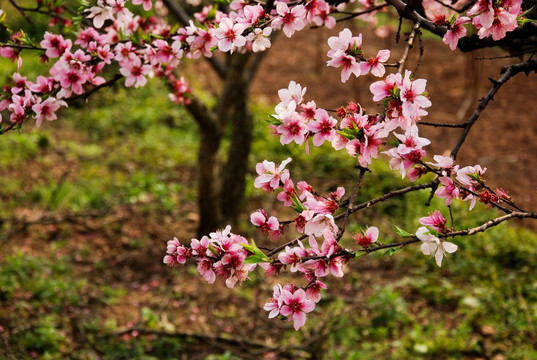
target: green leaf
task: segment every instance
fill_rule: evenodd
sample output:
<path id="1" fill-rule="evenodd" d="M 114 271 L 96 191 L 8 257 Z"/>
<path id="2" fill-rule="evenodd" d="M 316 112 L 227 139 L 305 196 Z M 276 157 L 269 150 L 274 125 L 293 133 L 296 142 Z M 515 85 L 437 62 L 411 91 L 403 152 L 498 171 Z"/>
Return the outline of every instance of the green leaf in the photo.
<path id="1" fill-rule="evenodd" d="M 265 121 L 270 125 L 273 125 L 277 126 L 282 124 L 282 120 L 278 119 L 274 116 L 269 114 L 268 117 L 270 118 Z"/>
<path id="2" fill-rule="evenodd" d="M 263 262 L 271 262 L 272 260 L 263 253 L 263 251 L 258 248 L 254 240 L 252 238 L 250 245 L 244 244 L 242 244 L 243 248 L 255 255 L 250 256 L 247 258 L 245 260 L 245 263 L 249 264 Z M 249 261 L 247 263 L 246 260 L 247 260 Z M 249 258 L 250 258 L 252 259 L 248 260 Z"/>
<path id="3" fill-rule="evenodd" d="M 394 226 L 394 231 L 400 236 L 404 238 L 410 238 L 414 235 L 396 226 Z"/>
<path id="4" fill-rule="evenodd" d="M 256 255 L 253 255 L 248 257 L 244 260 L 244 264 L 253 264 L 267 262 L 267 260 Z"/>
<path id="5" fill-rule="evenodd" d="M 218 256 L 218 252 L 216 250 L 212 245 L 209 245 L 208 249 L 216 256 Z"/>
<path id="6" fill-rule="evenodd" d="M 305 210 L 306 210 L 306 208 L 300 200 L 296 194 L 295 194 L 292 199 L 292 204 L 291 206 L 296 212 L 301 213 Z"/>
<path id="7" fill-rule="evenodd" d="M 358 251 L 354 253 L 354 259 L 356 259 L 363 256 L 367 254 L 367 252 L 365 251 Z"/>
<path id="8" fill-rule="evenodd" d="M 391 248 L 387 250 L 384 254 L 384 256 L 389 255 L 387 256 L 391 256 L 401 248 L 399 247 L 393 247 L 395 248 Z"/>

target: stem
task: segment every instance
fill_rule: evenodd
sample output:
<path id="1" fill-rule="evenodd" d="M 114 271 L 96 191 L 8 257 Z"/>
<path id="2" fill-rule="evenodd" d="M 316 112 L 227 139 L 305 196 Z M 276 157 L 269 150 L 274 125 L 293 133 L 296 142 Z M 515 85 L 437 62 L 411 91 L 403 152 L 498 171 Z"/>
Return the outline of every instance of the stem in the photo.
<path id="1" fill-rule="evenodd" d="M 499 80 L 490 80 L 493 82 L 493 86 L 489 91 L 487 95 L 480 100 L 478 105 L 469 119 L 464 124 L 465 126 L 463 131 L 451 153 L 451 157 L 455 160 L 457 155 L 469 132 L 472 127 L 479 118 L 481 113 L 488 105 L 502 85 L 503 85 L 510 79 L 519 73 L 523 72 L 527 74 L 531 71 L 537 72 L 537 61 L 533 60 L 529 60 L 529 61 L 504 67 L 502 70 L 503 74 Z"/>
<path id="2" fill-rule="evenodd" d="M 420 30 L 420 24 L 419 22 L 415 22 L 414 26 L 411 32 L 407 41 L 407 43 L 400 61 L 398 62 L 399 66 L 398 67 L 398 73 L 402 74 L 404 67 L 404 65 L 408 57 L 410 50 L 413 46 L 416 35 Z"/>
<path id="3" fill-rule="evenodd" d="M 345 231 L 347 221 L 352 209 L 352 205 L 356 199 L 357 195 L 362 183 L 364 175 L 369 169 L 360 166 L 360 172 L 352 193 L 348 201 L 347 208 L 343 215 L 343 219 L 340 226 L 339 230 L 335 238 L 338 243 Z"/>

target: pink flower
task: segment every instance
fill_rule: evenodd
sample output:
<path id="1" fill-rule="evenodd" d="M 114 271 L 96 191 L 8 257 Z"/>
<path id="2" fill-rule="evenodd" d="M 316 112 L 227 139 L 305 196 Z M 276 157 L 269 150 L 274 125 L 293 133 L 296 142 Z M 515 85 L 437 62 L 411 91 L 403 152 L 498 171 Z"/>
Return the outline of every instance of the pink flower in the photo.
<path id="1" fill-rule="evenodd" d="M 378 228 L 374 226 L 373 226 L 371 227 L 370 227 L 362 234 L 359 233 L 353 236 L 353 238 L 358 244 L 359 245 L 365 249 L 366 248 L 367 248 L 378 240 L 379 232 Z"/>
<path id="2" fill-rule="evenodd" d="M 32 110 L 35 112 L 36 124 L 39 128 L 44 118 L 49 121 L 57 120 L 56 111 L 62 106 L 67 107 L 67 103 L 63 100 L 59 100 L 53 97 L 50 97 L 45 100 L 37 103 L 32 106 Z"/>
<path id="3" fill-rule="evenodd" d="M 311 300 L 307 299 L 305 291 L 301 289 L 299 289 L 292 293 L 286 290 L 283 290 L 281 295 L 282 303 L 283 303 L 280 310 L 280 314 L 284 316 L 291 316 L 291 318 L 294 322 L 294 328 L 298 331 L 305 324 L 306 318 L 306 313 L 313 311 L 315 307 L 315 303 Z"/>
<path id="4" fill-rule="evenodd" d="M 141 60 L 136 57 L 134 61 L 128 62 L 123 63 L 120 69 L 120 73 L 125 77 L 126 77 L 125 86 L 128 87 L 134 86 L 136 88 L 145 86 L 147 82 L 145 75 L 149 74 L 151 70 L 151 65 L 142 65 Z"/>
<path id="5" fill-rule="evenodd" d="M 437 210 L 436 210 L 428 216 L 420 218 L 419 221 L 421 224 L 429 227 L 441 233 L 445 233 L 447 231 L 446 224 L 446 220 L 443 216 L 441 212 Z"/>
<path id="6" fill-rule="evenodd" d="M 296 191 L 294 187 L 294 183 L 289 179 L 287 179 L 284 183 L 283 189 L 284 190 L 279 193 L 278 192 L 277 198 L 278 200 L 284 202 L 284 206 L 291 206 L 293 202 L 293 197 L 296 196 Z"/>
<path id="7" fill-rule="evenodd" d="M 213 284 L 214 283 L 216 279 L 216 275 L 213 269 L 213 265 L 209 258 L 205 258 L 207 257 L 199 258 L 199 256 L 197 260 L 198 264 L 197 269 L 199 273 L 209 284 Z"/>
<path id="8" fill-rule="evenodd" d="M 390 50 L 379 50 L 375 58 L 368 59 L 367 61 L 360 63 L 360 70 L 362 75 L 366 75 L 370 71 L 374 76 L 379 77 L 383 77 L 385 72 L 385 68 L 382 63 L 386 62 L 390 56 Z"/>
<path id="9" fill-rule="evenodd" d="M 432 166 L 437 167 L 442 169 L 445 176 L 449 176 L 450 175 L 454 172 L 458 171 L 458 166 L 456 166 L 455 167 L 453 158 L 449 156 L 435 155 L 434 154 L 433 159 L 437 162 L 435 163 L 431 162 L 427 162 L 427 164 Z"/>
<path id="10" fill-rule="evenodd" d="M 306 222 L 304 229 L 304 233 L 308 235 L 313 235 L 317 237 L 321 235 L 325 229 L 328 229 L 332 234 L 336 234 L 338 230 L 337 226 L 332 215 L 330 214 L 316 214 L 315 216 Z"/>
<path id="11" fill-rule="evenodd" d="M 70 39 L 65 40 L 62 35 L 58 35 L 47 32 L 45 32 L 44 39 L 40 42 L 40 46 L 46 49 L 46 53 L 45 53 L 48 58 L 55 58 L 60 56 L 71 49 L 72 43 Z"/>
<path id="12" fill-rule="evenodd" d="M 267 213 L 262 209 L 260 209 L 250 215 L 250 219 L 253 225 L 260 229 L 263 233 L 268 234 L 275 240 L 280 234 L 280 225 L 278 220 L 275 216 L 268 217 Z"/>
<path id="13" fill-rule="evenodd" d="M 83 11 L 89 13 L 86 18 L 93 18 L 93 24 L 95 28 L 101 28 L 106 20 L 114 20 L 114 9 L 106 3 L 106 5 L 102 0 L 98 0 L 97 5 Z"/>
<path id="14" fill-rule="evenodd" d="M 372 101 L 379 101 L 391 97 L 393 92 L 396 85 L 398 86 L 402 83 L 402 79 L 401 74 L 397 73 L 398 74 L 391 74 L 387 76 L 385 80 L 378 81 L 371 84 L 369 89 L 374 96 Z"/>
<path id="15" fill-rule="evenodd" d="M 351 32 L 347 27 L 341 31 L 337 37 L 330 37 L 328 40 L 328 44 L 330 48 L 327 54 L 330 58 L 338 50 L 343 52 L 352 51 L 353 49 L 357 50 L 361 49 L 362 43 L 362 34 L 360 34 L 356 37 L 353 37 Z"/>
<path id="16" fill-rule="evenodd" d="M 302 258 L 307 256 L 307 253 L 305 249 L 303 244 L 299 241 L 298 242 L 299 246 L 291 248 L 288 246 L 285 247 L 285 251 L 280 253 L 278 256 L 278 260 L 283 264 L 287 265 L 291 265 L 290 270 L 291 272 L 295 272 L 300 270 L 302 263 Z"/>
<path id="17" fill-rule="evenodd" d="M 288 103 L 294 102 L 295 106 L 297 106 L 301 104 L 303 100 L 303 96 L 304 96 L 307 89 L 306 87 L 302 88 L 302 86 L 294 81 L 290 81 L 287 89 L 281 89 L 278 91 L 278 95 L 281 101 L 280 104 L 285 105 L 290 104 Z"/>
<path id="18" fill-rule="evenodd" d="M 326 284 L 325 284 L 319 280 L 315 280 L 314 282 L 309 284 L 306 290 L 306 297 L 316 303 L 318 303 L 321 299 L 321 290 L 323 289 L 327 289 L 327 288 Z"/>
<path id="19" fill-rule="evenodd" d="M 116 45 L 114 50 L 116 54 L 115 56 L 115 60 L 119 62 L 120 64 L 129 62 L 133 62 L 136 61 L 137 56 L 134 52 L 133 43 L 129 41 L 125 43 L 120 43 Z"/>
<path id="20" fill-rule="evenodd" d="M 150 0 L 132 0 L 132 4 L 137 5 L 138 5 L 142 4 L 145 11 L 149 11 L 152 7 L 152 1 Z"/>
<path id="21" fill-rule="evenodd" d="M 284 2 L 277 2 L 276 11 L 279 16 L 275 18 L 272 22 L 272 27 L 276 29 L 280 29 L 283 25 L 283 32 L 287 37 L 291 37 L 294 33 L 296 31 L 302 30 L 306 24 L 305 20 L 306 12 L 306 8 L 302 5 L 294 5 L 290 11 L 289 8 Z"/>
<path id="22" fill-rule="evenodd" d="M 269 318 L 270 319 L 274 318 L 279 315 L 281 306 L 283 302 L 281 298 L 281 294 L 283 290 L 280 284 L 277 285 L 273 287 L 273 298 L 268 301 L 264 306 L 264 310 L 269 311 L 268 319 Z"/>
<path id="23" fill-rule="evenodd" d="M 274 162 L 270 162 L 266 160 L 256 165 L 256 171 L 259 176 L 255 179 L 254 183 L 254 187 L 258 188 L 262 188 L 266 191 L 270 191 L 274 189 L 277 189 L 281 186 L 280 183 L 285 183 L 286 180 L 289 179 L 289 170 L 285 169 L 285 166 L 293 159 L 289 158 L 285 160 L 277 167 Z"/>
<path id="24" fill-rule="evenodd" d="M 53 79 L 39 75 L 37 78 L 36 83 L 32 84 L 29 84 L 28 88 L 33 92 L 36 93 L 41 93 L 45 94 L 50 92 L 53 88 Z"/>
<path id="25" fill-rule="evenodd" d="M 341 80 L 344 84 L 348 80 L 351 74 L 353 74 L 357 77 L 361 75 L 360 64 L 356 60 L 354 56 L 338 50 L 332 54 L 331 60 L 327 61 L 327 66 L 338 68 L 342 68 L 341 76 Z"/>
<path id="26" fill-rule="evenodd" d="M 299 145 L 302 145 L 306 138 L 307 132 L 308 134 L 307 127 L 305 120 L 301 115 L 297 113 L 293 113 L 291 116 L 284 118 L 282 124 L 277 127 L 276 129 L 279 134 L 281 134 L 280 141 L 283 146 L 290 143 L 293 141 Z"/>
<path id="27" fill-rule="evenodd" d="M 269 37 L 273 28 L 267 27 L 263 29 L 256 28 L 253 32 L 248 35 L 247 40 L 252 42 L 252 52 L 261 52 L 271 47 L 271 42 Z"/>
<path id="28" fill-rule="evenodd" d="M 419 117 L 427 114 L 428 113 L 422 109 L 432 106 L 430 100 L 425 96 L 424 96 L 427 80 L 424 79 L 410 80 L 411 72 L 406 70 L 400 90 L 400 97 L 402 104 L 403 116 L 412 119 L 418 119 Z"/>
<path id="29" fill-rule="evenodd" d="M 459 198 L 459 190 L 458 188 L 449 177 L 439 177 L 440 183 L 444 186 L 439 186 L 437 190 L 435 191 L 435 195 L 440 198 L 444 198 L 446 206 L 449 206 L 452 202 L 454 198 Z"/>
<path id="30" fill-rule="evenodd" d="M 443 42 L 450 47 L 452 51 L 456 49 L 459 39 L 466 35 L 466 29 L 463 25 L 470 22 L 470 17 L 458 17 L 450 27 L 446 33 L 443 38 Z"/>
<path id="31" fill-rule="evenodd" d="M 218 40 L 218 47 L 220 51 L 225 52 L 229 52 L 233 53 L 237 47 L 243 47 L 246 43 L 246 38 L 242 34 L 246 28 L 246 26 L 242 24 L 235 23 L 228 17 L 224 17 L 220 22 L 218 27 L 215 31 L 215 36 Z"/>
<path id="32" fill-rule="evenodd" d="M 333 117 L 329 116 L 326 110 L 322 109 L 317 109 L 315 112 L 315 121 L 308 121 L 308 130 L 314 133 L 313 140 L 313 145 L 318 146 L 322 145 L 326 141 L 332 141 L 336 133 L 335 126 L 337 125 L 337 121 Z"/>

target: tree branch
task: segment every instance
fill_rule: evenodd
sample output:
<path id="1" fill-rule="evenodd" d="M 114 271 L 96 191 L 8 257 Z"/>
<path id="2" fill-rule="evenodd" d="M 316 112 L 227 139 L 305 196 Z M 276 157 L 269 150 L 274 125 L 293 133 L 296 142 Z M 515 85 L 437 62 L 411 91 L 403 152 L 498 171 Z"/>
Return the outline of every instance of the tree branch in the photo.
<path id="1" fill-rule="evenodd" d="M 537 72 L 537 60 L 529 60 L 526 62 L 507 66 L 502 69 L 501 73 L 503 73 L 499 80 L 495 80 L 491 79 L 493 86 L 485 97 L 481 98 L 477 107 L 469 119 L 464 123 L 465 127 L 451 153 L 451 157 L 455 159 L 470 130 L 477 120 L 478 120 L 481 113 L 488 105 L 502 85 L 506 83 L 510 79 L 519 73 L 523 72 L 527 74 L 532 71 Z"/>
<path id="2" fill-rule="evenodd" d="M 343 219 L 341 223 L 337 234 L 335 238 L 338 243 L 345 231 L 346 223 L 351 212 L 352 206 L 357 196 L 358 192 L 361 187 L 364 175 L 369 169 L 360 166 L 360 172 L 352 193 L 348 201 L 347 208 L 343 215 Z"/>
<path id="3" fill-rule="evenodd" d="M 531 212 L 512 212 L 512 213 L 493 219 L 485 223 L 480 226 L 474 228 L 458 231 L 452 232 L 445 234 L 445 237 L 466 236 L 470 236 L 480 232 L 483 232 L 489 228 L 496 226 L 505 221 L 515 218 L 523 219 L 524 218 L 530 218 L 537 219 L 537 213 Z"/>

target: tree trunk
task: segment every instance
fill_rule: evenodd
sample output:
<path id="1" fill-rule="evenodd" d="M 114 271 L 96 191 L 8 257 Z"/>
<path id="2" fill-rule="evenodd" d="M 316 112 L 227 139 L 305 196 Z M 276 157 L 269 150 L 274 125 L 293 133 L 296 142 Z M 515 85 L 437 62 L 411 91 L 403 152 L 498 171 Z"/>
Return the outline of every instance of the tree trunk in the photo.
<path id="1" fill-rule="evenodd" d="M 206 128 L 200 127 L 200 145 L 198 153 L 198 199 L 200 222 L 198 229 L 198 236 L 206 235 L 222 226 L 223 220 L 220 202 L 220 168 L 221 162 L 219 156 L 219 149 L 221 141 L 221 132 L 215 132 L 211 131 Z"/>
<path id="2" fill-rule="evenodd" d="M 232 118 L 232 131 L 227 161 L 223 169 L 222 175 L 221 200 L 222 212 L 224 220 L 228 222 L 234 227 L 238 224 L 238 217 L 243 209 L 246 180 L 246 176 L 248 169 L 248 159 L 251 149 L 253 126 L 253 117 L 248 108 L 248 88 L 243 88 L 244 90 L 237 99 L 234 105 L 234 110 Z"/>

